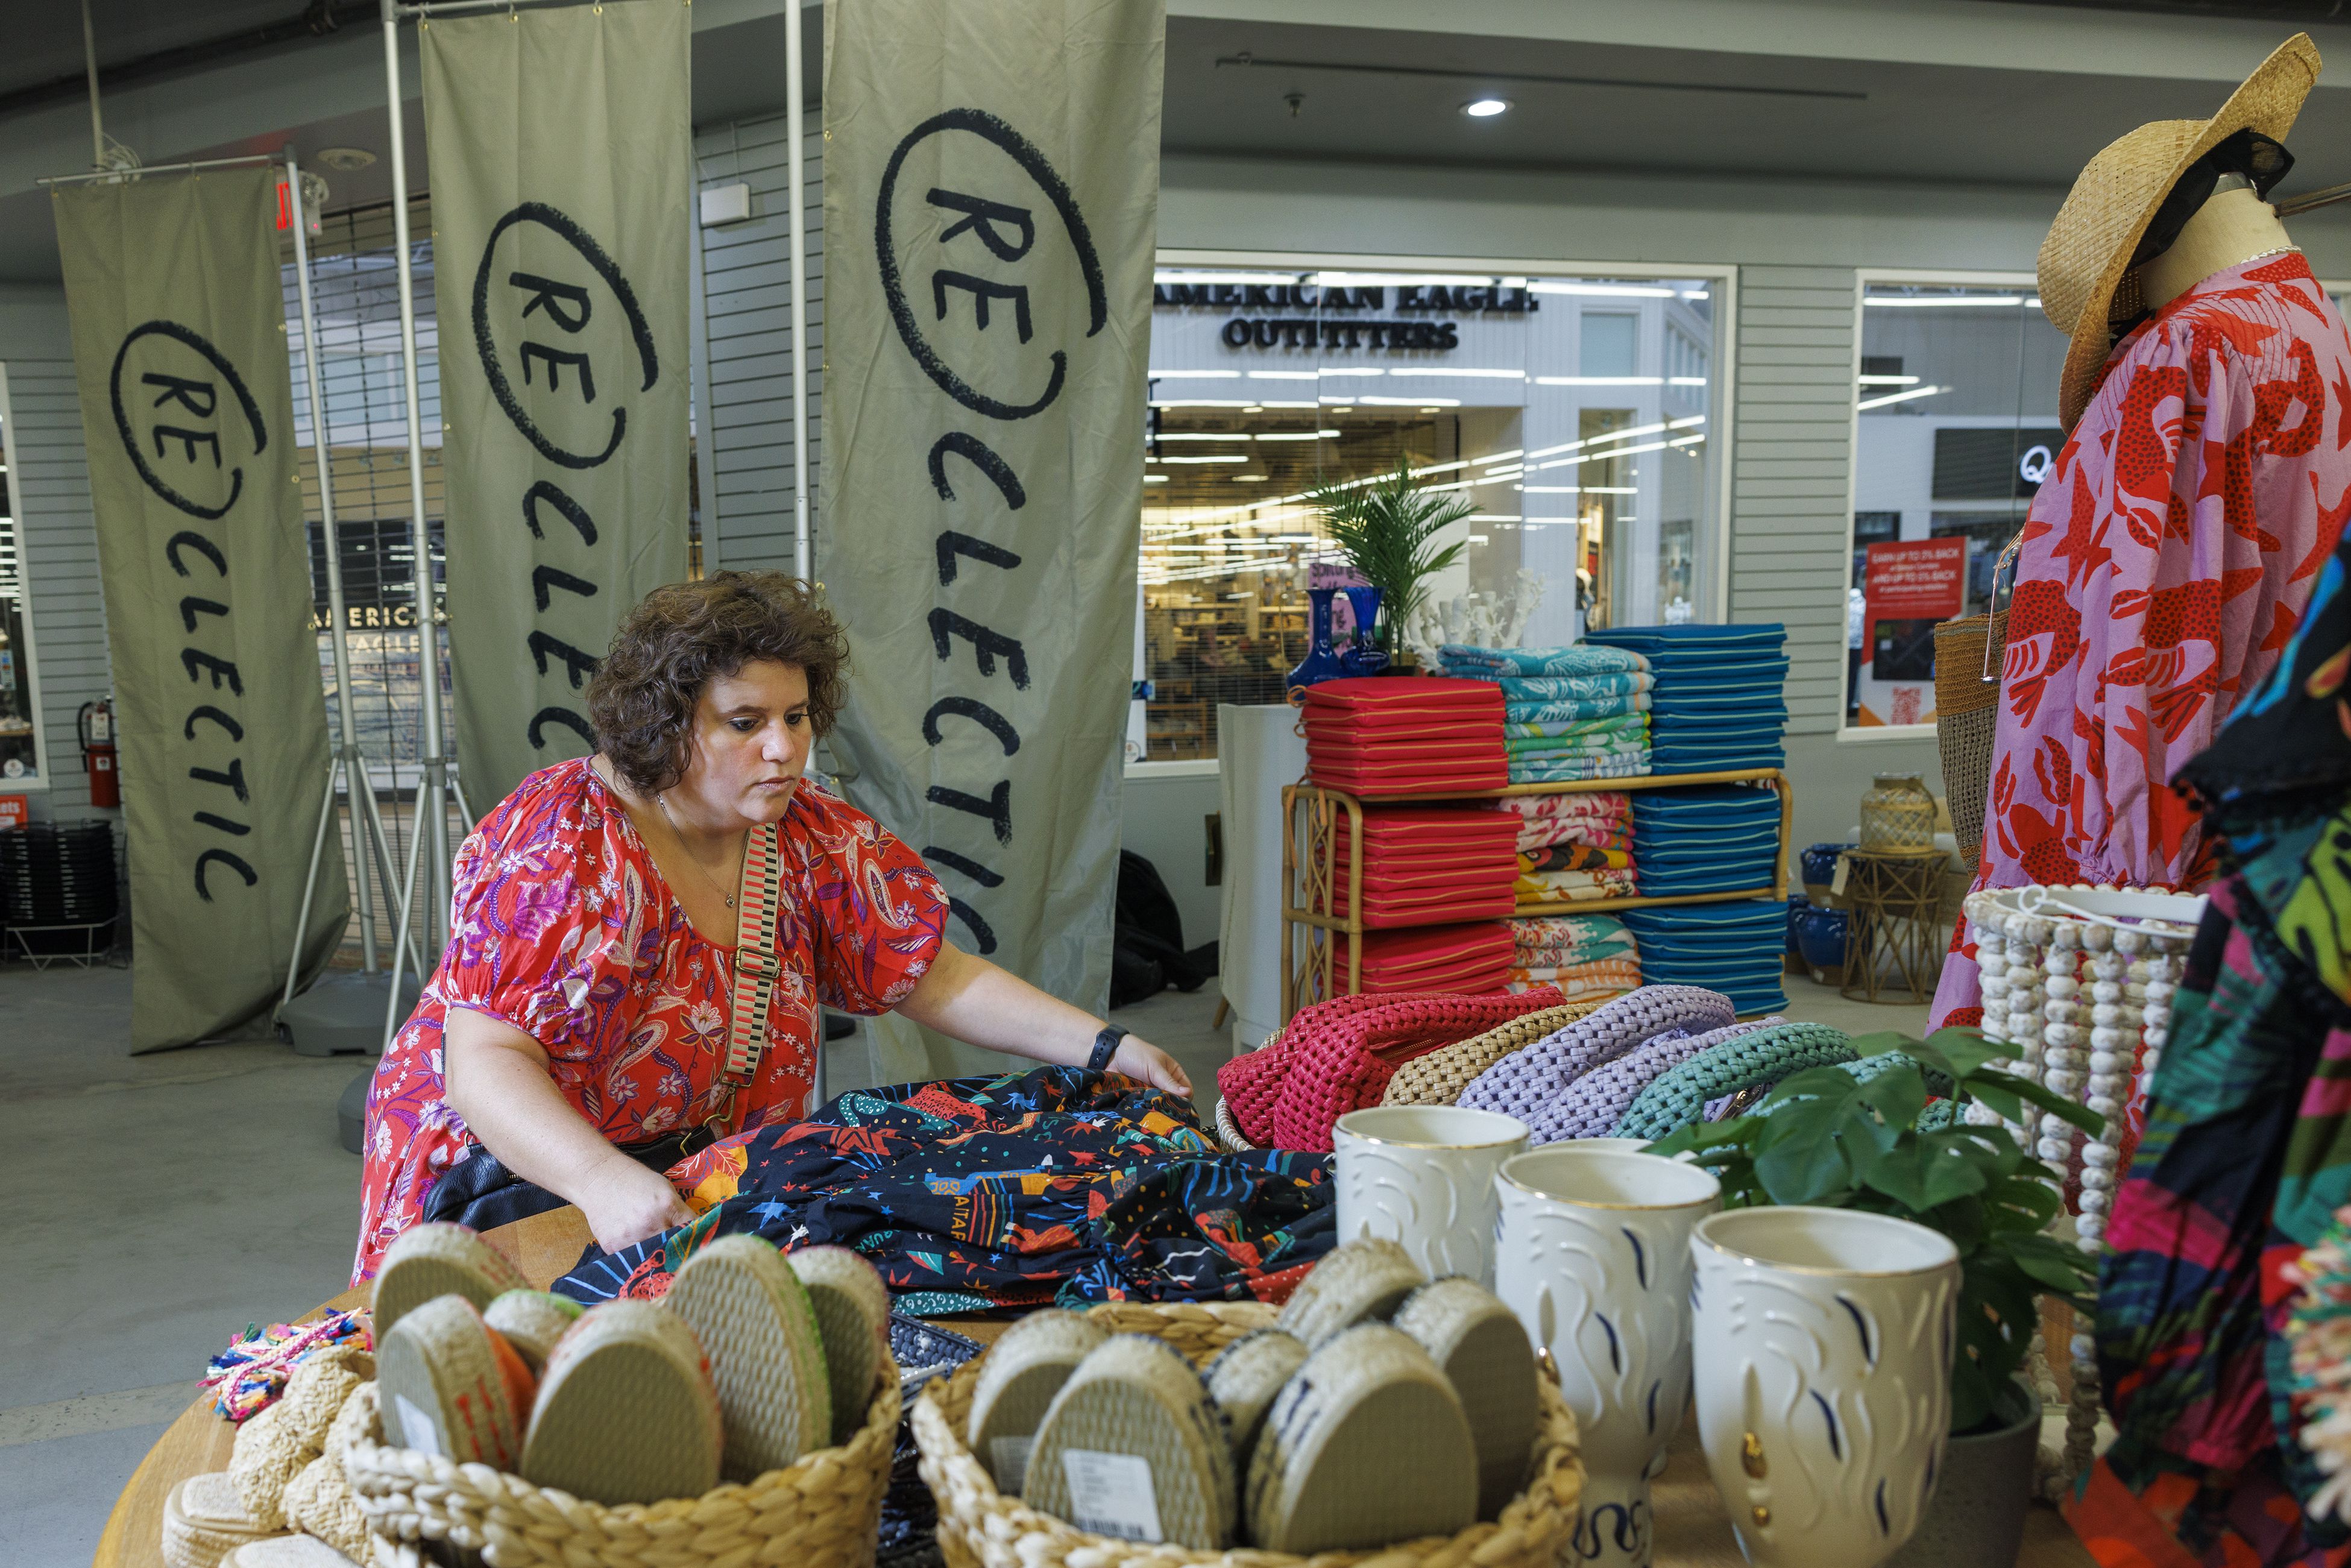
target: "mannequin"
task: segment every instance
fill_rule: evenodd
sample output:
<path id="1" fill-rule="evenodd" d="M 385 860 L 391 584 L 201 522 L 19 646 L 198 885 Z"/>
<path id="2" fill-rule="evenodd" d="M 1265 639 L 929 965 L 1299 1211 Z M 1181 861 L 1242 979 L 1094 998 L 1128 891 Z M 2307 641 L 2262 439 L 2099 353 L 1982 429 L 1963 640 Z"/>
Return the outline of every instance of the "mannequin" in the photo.
<path id="1" fill-rule="evenodd" d="M 2138 266 L 2136 276 L 2147 309 L 2157 311 L 2204 278 L 2258 256 L 2297 249 L 2270 204 L 2256 194 L 2243 175 L 2225 175 L 2212 196 L 2190 218 L 2170 247 Z"/>

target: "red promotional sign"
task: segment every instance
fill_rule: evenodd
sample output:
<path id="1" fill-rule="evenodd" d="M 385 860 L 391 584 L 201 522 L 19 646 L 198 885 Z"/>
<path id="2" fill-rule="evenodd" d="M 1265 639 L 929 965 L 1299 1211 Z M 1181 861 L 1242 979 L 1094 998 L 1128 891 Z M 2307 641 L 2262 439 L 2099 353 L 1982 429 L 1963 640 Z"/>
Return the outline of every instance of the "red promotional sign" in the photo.
<path id="1" fill-rule="evenodd" d="M 1865 588 L 1865 633 L 1859 654 L 1857 722 L 1863 726 L 1925 724 L 1933 720 L 1933 628 L 1937 622 L 1959 615 L 1964 608 L 1969 541 L 1961 536 L 1915 541 L 1878 543 L 1867 547 Z"/>
<path id="2" fill-rule="evenodd" d="M 1949 619 L 1962 611 L 1968 541 L 1959 536 L 1911 542 L 1868 545 L 1865 591 L 1869 620 L 1928 618 Z"/>

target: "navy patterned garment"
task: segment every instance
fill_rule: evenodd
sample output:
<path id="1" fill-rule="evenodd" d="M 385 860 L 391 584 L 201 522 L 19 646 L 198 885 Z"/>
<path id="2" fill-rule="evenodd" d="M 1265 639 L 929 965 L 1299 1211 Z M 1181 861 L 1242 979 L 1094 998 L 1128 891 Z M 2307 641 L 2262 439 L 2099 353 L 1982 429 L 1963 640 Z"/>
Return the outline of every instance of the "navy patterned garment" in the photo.
<path id="1" fill-rule="evenodd" d="M 693 1251 L 720 1235 L 755 1232 L 786 1249 L 829 1244 L 855 1249 L 878 1268 L 900 1312 L 926 1316 L 1053 1303 L 1079 1307 L 1100 1301 L 1260 1301 L 1278 1303 L 1336 1241 L 1330 1155 L 1273 1151 L 1222 1155 L 1188 1101 L 1119 1075 L 1058 1066 L 1019 1073 L 902 1085 L 843 1093 L 805 1122 L 758 1130 L 715 1144 L 668 1173 L 700 1215 L 694 1224 L 612 1254 L 593 1247 L 553 1289 L 580 1301 L 658 1297 Z"/>

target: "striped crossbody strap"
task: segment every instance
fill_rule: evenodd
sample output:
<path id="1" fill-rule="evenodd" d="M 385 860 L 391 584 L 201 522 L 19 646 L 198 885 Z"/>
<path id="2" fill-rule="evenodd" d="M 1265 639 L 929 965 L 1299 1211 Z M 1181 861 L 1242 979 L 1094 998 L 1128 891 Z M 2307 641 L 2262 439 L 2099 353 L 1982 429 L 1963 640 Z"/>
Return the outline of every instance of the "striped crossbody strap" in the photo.
<path id="1" fill-rule="evenodd" d="M 737 1097 L 755 1081 L 766 1050 L 768 1015 L 783 972 L 778 950 L 778 932 L 781 904 L 779 833 L 776 823 L 756 826 L 747 836 L 737 904 L 738 925 L 726 1060 L 721 1077 L 726 1092 L 714 1118 L 722 1132 L 731 1126 Z"/>

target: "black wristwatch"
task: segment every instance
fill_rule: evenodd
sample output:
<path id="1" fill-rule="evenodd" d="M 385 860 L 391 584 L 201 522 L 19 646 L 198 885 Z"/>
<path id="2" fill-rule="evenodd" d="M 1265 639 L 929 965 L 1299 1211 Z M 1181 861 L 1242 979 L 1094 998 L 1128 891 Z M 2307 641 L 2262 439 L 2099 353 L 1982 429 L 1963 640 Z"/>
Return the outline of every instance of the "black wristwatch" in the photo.
<path id="1" fill-rule="evenodd" d="M 1129 1031 L 1113 1024 L 1103 1027 L 1096 1036 L 1086 1065 L 1089 1071 L 1107 1071 L 1123 1040 L 1128 1035 Z"/>

